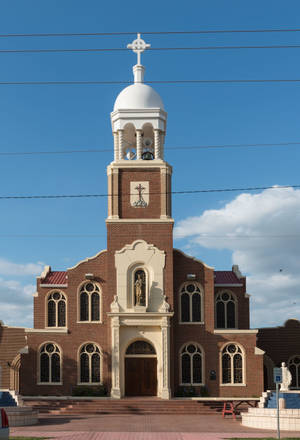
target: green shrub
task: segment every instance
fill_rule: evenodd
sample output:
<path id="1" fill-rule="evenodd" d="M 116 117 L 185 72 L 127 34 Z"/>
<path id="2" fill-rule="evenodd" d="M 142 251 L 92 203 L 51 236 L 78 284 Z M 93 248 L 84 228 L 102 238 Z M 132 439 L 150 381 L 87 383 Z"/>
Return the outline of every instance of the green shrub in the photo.
<path id="1" fill-rule="evenodd" d="M 92 386 L 84 385 L 80 385 L 72 388 L 72 396 L 83 397 L 94 397 L 107 396 L 107 391 L 104 385 Z"/>

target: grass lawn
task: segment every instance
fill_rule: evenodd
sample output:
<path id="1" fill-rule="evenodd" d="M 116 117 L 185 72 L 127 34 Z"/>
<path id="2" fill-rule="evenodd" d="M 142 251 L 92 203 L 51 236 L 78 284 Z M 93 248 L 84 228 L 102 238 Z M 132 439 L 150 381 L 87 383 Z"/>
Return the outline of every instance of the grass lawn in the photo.
<path id="1" fill-rule="evenodd" d="M 48 436 L 47 438 L 45 437 L 9 437 L 9 440 L 33 440 L 48 439 Z"/>

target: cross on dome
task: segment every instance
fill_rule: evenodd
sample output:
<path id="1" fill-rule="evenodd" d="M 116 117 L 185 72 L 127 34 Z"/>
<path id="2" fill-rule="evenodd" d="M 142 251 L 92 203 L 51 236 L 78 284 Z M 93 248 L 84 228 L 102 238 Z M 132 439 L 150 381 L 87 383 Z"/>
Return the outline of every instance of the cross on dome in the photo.
<path id="1" fill-rule="evenodd" d="M 145 51 L 147 48 L 151 47 L 151 45 L 146 43 L 142 38 L 141 40 L 141 34 L 139 33 L 137 33 L 137 39 L 136 39 L 131 43 L 127 45 L 128 50 L 129 49 L 132 49 L 133 52 L 137 54 L 137 65 L 141 65 L 141 53 Z"/>

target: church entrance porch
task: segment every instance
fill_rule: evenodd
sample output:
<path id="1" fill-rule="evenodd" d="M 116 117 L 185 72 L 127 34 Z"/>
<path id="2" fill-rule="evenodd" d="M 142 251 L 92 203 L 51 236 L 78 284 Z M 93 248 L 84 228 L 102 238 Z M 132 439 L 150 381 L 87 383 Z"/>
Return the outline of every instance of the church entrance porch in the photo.
<path id="1" fill-rule="evenodd" d="M 129 357 L 125 359 L 125 396 L 157 396 L 157 359 L 152 357 Z"/>

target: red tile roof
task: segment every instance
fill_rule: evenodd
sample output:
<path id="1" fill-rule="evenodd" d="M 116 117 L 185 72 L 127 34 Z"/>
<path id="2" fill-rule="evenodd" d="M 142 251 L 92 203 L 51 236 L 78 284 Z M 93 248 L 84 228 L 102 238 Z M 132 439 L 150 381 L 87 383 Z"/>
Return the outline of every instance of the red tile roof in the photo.
<path id="1" fill-rule="evenodd" d="M 44 285 L 44 284 L 49 285 L 53 284 L 54 285 L 58 285 L 67 284 L 67 272 L 63 271 L 50 271 L 42 281 L 41 279 L 41 284 Z"/>
<path id="2" fill-rule="evenodd" d="M 216 271 L 214 272 L 215 276 L 215 284 L 241 284 L 242 282 L 243 281 L 239 279 L 234 272 L 230 271 Z"/>

